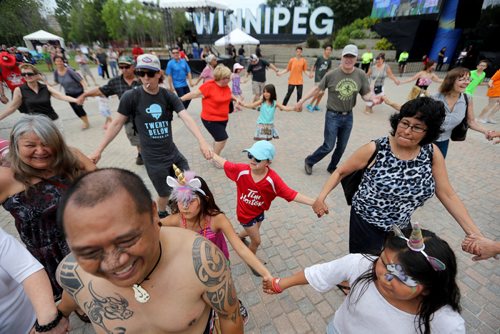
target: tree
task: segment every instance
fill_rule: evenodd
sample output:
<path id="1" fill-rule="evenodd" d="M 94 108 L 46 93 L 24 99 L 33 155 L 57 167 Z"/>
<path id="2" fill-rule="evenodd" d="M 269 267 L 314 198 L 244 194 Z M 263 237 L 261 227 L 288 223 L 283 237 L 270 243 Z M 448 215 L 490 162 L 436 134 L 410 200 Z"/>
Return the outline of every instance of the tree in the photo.
<path id="1" fill-rule="evenodd" d="M 70 27 L 69 32 L 69 38 L 74 41 L 79 42 L 85 42 L 90 43 L 94 41 L 100 41 L 104 42 L 109 40 L 108 34 L 104 23 L 101 14 L 105 0 L 82 0 L 75 4 L 70 11 L 69 22 Z"/>
<path id="2" fill-rule="evenodd" d="M 342 27 L 348 25 L 356 19 L 365 17 L 370 15 L 372 6 L 372 1 L 366 0 L 308 0 L 312 8 L 316 8 L 320 6 L 326 6 L 332 8 L 334 15 L 334 22 L 336 31 Z"/>
<path id="3" fill-rule="evenodd" d="M 56 4 L 55 12 L 55 16 L 62 30 L 63 36 L 67 40 L 69 37 L 69 33 L 71 28 L 70 23 L 70 18 L 71 10 L 80 2 L 77 0 L 55 0 Z"/>
<path id="4" fill-rule="evenodd" d="M 1 15 L 0 22 L 0 40 L 2 44 L 6 44 L 10 46 L 23 43 L 23 36 L 38 30 L 43 29 L 47 30 L 48 28 L 47 22 L 40 16 L 41 2 L 37 0 L 27 0 L 23 1 L 13 0 L 2 0 L 0 3 L 0 11 Z"/>

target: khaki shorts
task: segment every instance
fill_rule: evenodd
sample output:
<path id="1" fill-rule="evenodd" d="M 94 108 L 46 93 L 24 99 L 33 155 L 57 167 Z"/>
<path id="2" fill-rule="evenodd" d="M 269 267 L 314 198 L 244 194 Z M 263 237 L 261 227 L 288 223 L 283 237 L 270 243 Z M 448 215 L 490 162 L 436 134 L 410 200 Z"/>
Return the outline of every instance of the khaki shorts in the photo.
<path id="1" fill-rule="evenodd" d="M 132 146 L 140 146 L 140 142 L 138 134 L 134 134 L 133 123 L 134 122 L 130 121 L 126 123 L 125 122 L 124 126 L 127 137 L 129 140 Z"/>
<path id="2" fill-rule="evenodd" d="M 265 82 L 260 82 L 252 81 L 252 91 L 253 95 L 259 95 L 259 96 L 263 94 L 263 90 L 265 86 Z"/>

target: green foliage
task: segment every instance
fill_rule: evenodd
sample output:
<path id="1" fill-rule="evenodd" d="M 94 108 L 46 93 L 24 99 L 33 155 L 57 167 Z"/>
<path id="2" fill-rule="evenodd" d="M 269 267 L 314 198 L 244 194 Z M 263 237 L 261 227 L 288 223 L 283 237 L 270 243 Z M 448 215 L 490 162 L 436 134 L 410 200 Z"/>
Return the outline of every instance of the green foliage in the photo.
<path id="1" fill-rule="evenodd" d="M 306 41 L 306 43 L 308 48 L 319 48 L 320 44 L 319 40 L 313 35 L 309 35 Z"/>
<path id="2" fill-rule="evenodd" d="M 364 31 L 364 30 L 359 29 L 355 29 L 351 31 L 349 35 L 351 37 L 349 38 L 357 39 L 361 39 L 366 38 L 366 34 L 367 35 Z"/>
<path id="3" fill-rule="evenodd" d="M 362 50 L 360 49 L 366 49 L 366 44 L 360 43 L 362 44 L 356 44 L 358 48 L 358 49 Z"/>
<path id="4" fill-rule="evenodd" d="M 345 46 L 350 43 L 349 37 L 345 35 L 338 35 L 335 39 L 333 45 L 334 49 L 341 49 Z"/>
<path id="5" fill-rule="evenodd" d="M 280 6 L 284 7 L 289 8 L 295 7 L 302 6 L 302 0 L 267 0 L 266 4 L 270 7 L 276 7 Z"/>
<path id="6" fill-rule="evenodd" d="M 42 2 L 39 0 L 25 0 L 21 1 L 17 0 L 0 0 L 0 38 L 1 44 L 6 44 L 10 46 L 15 45 L 19 46 L 24 44 L 22 37 L 23 36 L 41 29 L 48 30 L 47 22 L 40 16 L 40 10 L 42 6 Z"/>
<path id="7" fill-rule="evenodd" d="M 186 11 L 180 10 L 174 12 L 172 17 L 174 26 L 174 32 L 175 36 L 184 36 L 184 31 L 190 28 L 190 24 L 186 17 L 185 12 Z"/>
<path id="8" fill-rule="evenodd" d="M 357 19 L 367 17 L 370 15 L 372 7 L 372 1 L 362 0 L 309 0 L 310 7 L 314 9 L 320 6 L 325 6 L 330 7 L 334 11 L 334 15 L 335 29 L 339 29 L 353 22 Z M 366 29 L 369 27 L 359 27 L 359 29 Z"/>
<path id="9" fill-rule="evenodd" d="M 374 49 L 379 50 L 394 50 L 395 48 L 386 38 L 382 38 L 376 43 Z"/>

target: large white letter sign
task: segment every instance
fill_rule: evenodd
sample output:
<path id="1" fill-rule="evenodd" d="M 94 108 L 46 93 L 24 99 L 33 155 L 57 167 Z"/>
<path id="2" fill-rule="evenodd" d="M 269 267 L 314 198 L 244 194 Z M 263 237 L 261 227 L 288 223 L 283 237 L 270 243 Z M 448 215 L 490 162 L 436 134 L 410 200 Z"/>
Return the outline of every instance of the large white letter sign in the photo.
<path id="1" fill-rule="evenodd" d="M 279 34 L 279 27 L 282 27 L 287 25 L 290 19 L 290 12 L 287 8 L 279 7 L 274 8 L 273 30 L 273 34 Z M 279 18 L 282 14 L 283 18 Z"/>
<path id="2" fill-rule="evenodd" d="M 330 7 L 322 6 L 315 9 L 312 13 L 309 19 L 309 24 L 312 34 L 318 35 L 331 34 L 333 31 L 333 25 L 334 21 L 333 16 L 333 11 Z M 320 20 L 322 27 L 318 27 L 316 24 L 319 15 L 325 14 L 329 18 Z"/>
<path id="3" fill-rule="evenodd" d="M 307 7 L 295 7 L 293 18 L 292 34 L 297 35 L 303 34 L 307 34 L 307 27 L 298 27 L 301 25 L 307 24 L 307 17 L 301 17 L 302 14 L 308 14 L 309 10 Z"/>

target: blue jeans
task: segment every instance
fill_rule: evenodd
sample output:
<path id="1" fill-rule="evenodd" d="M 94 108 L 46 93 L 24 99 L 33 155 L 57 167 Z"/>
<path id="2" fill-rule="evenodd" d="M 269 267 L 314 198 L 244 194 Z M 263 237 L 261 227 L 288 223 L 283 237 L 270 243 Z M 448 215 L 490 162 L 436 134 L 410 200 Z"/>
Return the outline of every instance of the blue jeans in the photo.
<path id="1" fill-rule="evenodd" d="M 342 115 L 329 111 L 328 110 L 325 114 L 324 143 L 316 151 L 305 159 L 305 163 L 312 166 L 320 161 L 335 148 L 333 155 L 327 169 L 329 172 L 333 172 L 336 168 L 344 152 L 348 142 L 353 124 L 353 117 L 352 112 L 346 115 Z"/>
<path id="2" fill-rule="evenodd" d="M 118 68 L 118 63 L 115 61 L 110 61 L 109 63 L 111 70 L 113 78 L 114 77 L 118 76 L 119 75 Z"/>
<path id="3" fill-rule="evenodd" d="M 190 92 L 189 86 L 185 86 L 183 87 L 174 87 L 175 90 L 179 98 L 186 94 Z M 183 104 L 185 109 L 187 110 L 188 107 L 191 101 L 192 100 L 188 100 L 186 101 L 182 101 Z"/>

